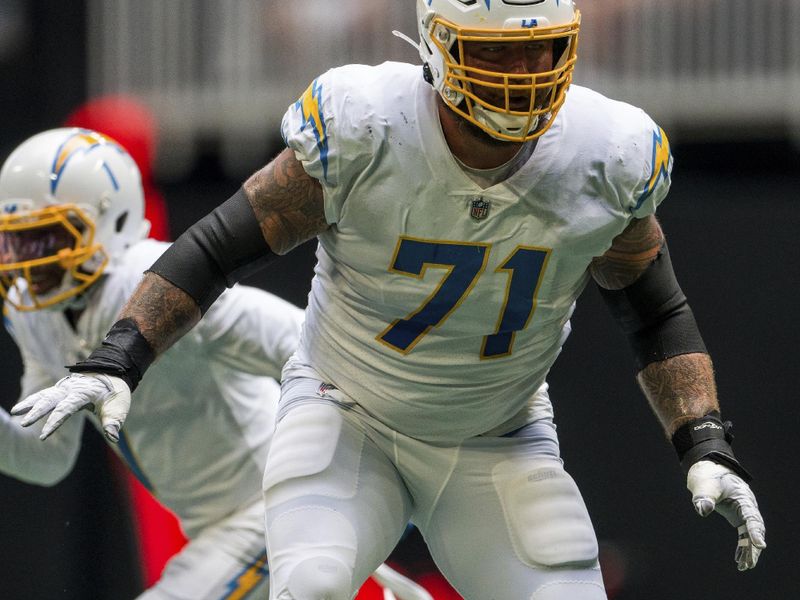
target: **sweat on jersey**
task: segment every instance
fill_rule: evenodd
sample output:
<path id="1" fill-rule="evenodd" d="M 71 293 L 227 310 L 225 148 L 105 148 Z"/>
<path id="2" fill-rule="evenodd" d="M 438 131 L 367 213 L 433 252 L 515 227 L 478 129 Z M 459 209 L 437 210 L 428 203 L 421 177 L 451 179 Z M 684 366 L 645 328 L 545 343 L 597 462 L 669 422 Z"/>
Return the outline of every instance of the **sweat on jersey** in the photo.
<path id="1" fill-rule="evenodd" d="M 632 220 L 652 214 L 669 189 L 672 160 L 665 134 L 642 110 L 573 84 L 564 105 L 526 163 L 506 180 L 484 189 L 464 172 L 449 150 L 439 122 L 435 91 L 423 80 L 421 66 L 390 62 L 375 66 L 351 65 L 331 70 L 316 79 L 283 117 L 282 135 L 308 173 L 322 183 L 326 220 L 332 226 L 319 236 L 318 259 L 300 348 L 284 369 L 284 378 L 309 375 L 334 384 L 366 411 L 394 429 L 417 439 L 453 443 L 478 434 L 503 433 L 551 413 L 544 380 L 570 331 L 569 320 L 577 298 L 587 282 L 589 261 L 603 253 Z"/>

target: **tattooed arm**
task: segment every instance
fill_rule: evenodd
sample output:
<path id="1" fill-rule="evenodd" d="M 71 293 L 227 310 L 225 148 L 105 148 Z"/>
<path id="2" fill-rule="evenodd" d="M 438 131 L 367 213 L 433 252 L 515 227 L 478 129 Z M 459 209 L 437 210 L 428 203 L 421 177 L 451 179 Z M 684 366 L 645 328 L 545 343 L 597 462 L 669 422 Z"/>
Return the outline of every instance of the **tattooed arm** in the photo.
<path id="1" fill-rule="evenodd" d="M 740 571 L 753 568 L 766 545 L 764 523 L 754 495 L 747 482 L 751 477 L 734 456 L 728 435 L 729 424 L 721 423 L 712 364 L 671 267 L 663 234 L 655 218 L 635 220 L 615 239 L 605 255 L 594 260 L 589 268 L 611 310 L 629 336 L 640 368 L 637 380 L 687 473 L 687 484 L 696 513 L 704 517 L 716 511 L 738 530 L 735 560 Z"/>
<path id="2" fill-rule="evenodd" d="M 700 352 L 691 352 L 648 363 L 638 374 L 636 379 L 669 438 L 683 424 L 719 408 L 712 364 L 708 354 Z M 633 284 L 656 258 L 664 243 L 664 235 L 654 216 L 641 219 L 636 219 L 614 240 L 610 249 L 601 257 L 595 258 L 590 267 L 590 271 L 597 284 L 608 290 L 619 290 Z"/>
<path id="3" fill-rule="evenodd" d="M 290 149 L 285 149 L 275 160 L 249 178 L 244 184 L 244 188 L 266 241 L 274 252 L 282 255 L 304 242 L 314 237 L 328 228 L 325 218 L 322 188 L 319 182 L 308 175 Z"/>
<path id="4" fill-rule="evenodd" d="M 641 219 L 634 219 L 621 234 L 614 239 L 611 246 L 603 256 L 594 258 L 590 266 L 591 275 L 600 286 L 606 289 L 620 289 L 626 287 L 636 281 L 656 257 L 664 242 L 664 235 L 654 216 Z"/>
<path id="5" fill-rule="evenodd" d="M 324 214 L 322 189 L 318 181 L 308 176 L 291 150 L 285 149 L 273 161 L 250 177 L 244 184 L 243 189 L 252 208 L 263 236 L 272 252 L 282 255 L 328 228 Z M 158 356 L 187 332 L 199 321 L 201 314 L 198 304 L 189 294 L 156 273 L 148 272 L 122 311 L 119 319 L 132 319 Z"/>
<path id="6" fill-rule="evenodd" d="M 130 408 L 131 394 L 153 360 L 191 329 L 222 291 L 249 273 L 248 269 L 287 252 L 326 229 L 322 190 L 319 183 L 307 175 L 291 151 L 287 149 L 268 165 L 252 176 L 234 196 L 183 234 L 147 272 L 101 344 L 87 359 L 69 367 L 72 374 L 55 385 L 30 396 L 12 408 L 13 414 L 25 414 L 22 425 L 27 426 L 47 416 L 40 438 L 45 439 L 70 416 L 85 408 L 91 408 L 100 418 L 107 438 L 115 443 Z"/>

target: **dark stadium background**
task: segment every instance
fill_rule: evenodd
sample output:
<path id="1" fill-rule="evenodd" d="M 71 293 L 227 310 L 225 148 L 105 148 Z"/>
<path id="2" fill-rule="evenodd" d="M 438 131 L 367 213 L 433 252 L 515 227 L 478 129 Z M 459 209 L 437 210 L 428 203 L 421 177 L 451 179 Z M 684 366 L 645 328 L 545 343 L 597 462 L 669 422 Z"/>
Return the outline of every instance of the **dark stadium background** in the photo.
<path id="1" fill-rule="evenodd" d="M 573 333 L 549 379 L 566 466 L 580 486 L 598 533 L 609 592 L 615 600 L 792 600 L 800 597 L 798 500 L 798 387 L 800 251 L 800 153 L 788 134 L 738 138 L 733 122 L 726 142 L 697 143 L 679 123 L 669 131 L 675 158 L 673 190 L 658 214 L 669 238 L 675 269 L 694 310 L 715 363 L 724 416 L 735 421 L 737 455 L 755 475 L 754 487 L 766 521 L 768 547 L 754 572 L 738 573 L 732 560 L 737 534 L 717 514 L 702 520 L 694 514 L 675 455 L 635 384 L 632 360 L 624 340 L 591 287 L 582 295 L 573 322 Z M 0 476 L 0 597 L 10 600 L 99 600 L 132 598 L 141 585 L 128 503 L 118 466 L 94 430 L 88 427 L 77 468 L 63 483 L 46 490 Z M 23 4 L 27 33 L 0 57 L 0 159 L 29 135 L 59 125 L 71 109 L 86 99 L 83 35 L 85 30 L 84 1 L 62 2 L 31 0 Z M 220 164 L 218 139 L 208 138 L 186 179 L 158 182 L 169 205 L 173 237 L 235 191 L 240 181 L 227 177 Z M 309 287 L 314 245 L 308 244 L 250 282 L 303 305 Z M 8 409 L 17 399 L 21 364 L 15 347 L 4 332 L 0 333 L 0 381 L 3 385 L 1 405 Z M 400 558 L 412 562 L 418 550 L 413 539 Z M 277 132 L 264 161 L 280 149 Z"/>

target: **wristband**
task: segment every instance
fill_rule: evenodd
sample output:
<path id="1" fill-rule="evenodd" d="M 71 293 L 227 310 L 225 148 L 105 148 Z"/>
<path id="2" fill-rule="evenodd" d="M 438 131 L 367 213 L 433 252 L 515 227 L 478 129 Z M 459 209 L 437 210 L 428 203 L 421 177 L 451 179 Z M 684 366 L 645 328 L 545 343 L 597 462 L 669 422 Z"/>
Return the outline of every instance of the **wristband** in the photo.
<path id="1" fill-rule="evenodd" d="M 92 352 L 87 359 L 66 367 L 73 373 L 91 372 L 112 375 L 123 379 L 133 393 L 145 372 L 155 359 L 155 352 L 141 333 L 134 319 L 127 318 L 116 322 L 109 331 L 101 345 Z"/>
<path id="2" fill-rule="evenodd" d="M 686 423 L 677 430 L 672 437 L 672 442 L 682 466 L 687 473 L 692 465 L 701 460 L 709 460 L 729 468 L 747 482 L 752 481 L 752 476 L 745 470 L 734 456 L 731 444 L 733 440 L 731 421 L 721 422 L 719 411 L 712 411 L 705 416 Z"/>

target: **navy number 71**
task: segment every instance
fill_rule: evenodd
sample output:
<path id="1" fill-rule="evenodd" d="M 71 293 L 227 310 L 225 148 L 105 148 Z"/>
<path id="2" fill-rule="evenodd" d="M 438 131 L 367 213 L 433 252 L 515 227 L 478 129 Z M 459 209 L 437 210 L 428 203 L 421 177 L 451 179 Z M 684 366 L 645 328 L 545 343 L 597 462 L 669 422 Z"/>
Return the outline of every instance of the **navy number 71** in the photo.
<path id="1" fill-rule="evenodd" d="M 428 268 L 441 268 L 446 272 L 436 288 L 419 307 L 404 318 L 397 319 L 377 337 L 379 341 L 406 355 L 434 327 L 441 325 L 458 307 L 474 287 L 485 269 L 489 254 L 490 244 L 451 242 L 439 242 L 400 237 L 390 271 L 422 280 Z M 519 246 L 495 269 L 508 275 L 504 302 L 493 333 L 485 336 L 481 350 L 481 358 L 497 358 L 511 354 L 516 332 L 526 328 L 535 310 L 537 294 L 550 253 L 549 249 Z"/>

